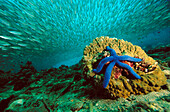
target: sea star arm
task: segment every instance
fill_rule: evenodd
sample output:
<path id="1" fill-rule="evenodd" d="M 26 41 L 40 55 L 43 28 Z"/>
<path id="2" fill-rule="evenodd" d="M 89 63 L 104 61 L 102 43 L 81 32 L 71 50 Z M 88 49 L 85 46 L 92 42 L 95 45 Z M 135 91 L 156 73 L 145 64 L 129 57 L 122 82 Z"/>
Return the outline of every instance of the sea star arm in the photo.
<path id="1" fill-rule="evenodd" d="M 138 74 L 134 72 L 132 68 L 130 66 L 119 61 L 115 62 L 121 67 L 125 68 L 133 75 L 138 79 L 142 79 L 141 78 Z"/>
<path id="2" fill-rule="evenodd" d="M 143 60 L 139 58 L 136 58 L 126 55 L 122 56 L 118 56 L 118 60 L 123 61 L 128 60 L 126 61 L 139 62 Z"/>
<path id="3" fill-rule="evenodd" d="M 98 73 L 102 70 L 103 66 L 108 62 L 113 60 L 113 56 L 109 56 L 111 57 L 107 57 L 101 60 L 96 69 L 93 69 L 93 72 Z"/>
<path id="4" fill-rule="evenodd" d="M 114 49 L 111 49 L 108 45 L 106 48 L 107 51 L 110 51 L 111 55 L 112 56 L 117 55 Z"/>
<path id="5" fill-rule="evenodd" d="M 113 62 L 110 63 L 106 69 L 103 83 L 103 87 L 106 88 L 109 83 L 111 75 L 112 70 L 115 64 L 114 60 Z"/>

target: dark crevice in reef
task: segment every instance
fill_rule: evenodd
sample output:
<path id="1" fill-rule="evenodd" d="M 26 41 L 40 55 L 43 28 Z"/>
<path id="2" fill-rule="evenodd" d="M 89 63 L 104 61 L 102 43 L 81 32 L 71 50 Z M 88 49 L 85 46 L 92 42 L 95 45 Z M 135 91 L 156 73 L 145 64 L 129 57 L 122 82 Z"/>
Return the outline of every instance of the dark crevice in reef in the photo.
<path id="1" fill-rule="evenodd" d="M 1 99 L 0 97 L 0 112 L 2 112 L 8 107 L 10 102 L 12 102 L 10 101 L 16 97 L 13 95 L 10 96 L 6 99 Z"/>

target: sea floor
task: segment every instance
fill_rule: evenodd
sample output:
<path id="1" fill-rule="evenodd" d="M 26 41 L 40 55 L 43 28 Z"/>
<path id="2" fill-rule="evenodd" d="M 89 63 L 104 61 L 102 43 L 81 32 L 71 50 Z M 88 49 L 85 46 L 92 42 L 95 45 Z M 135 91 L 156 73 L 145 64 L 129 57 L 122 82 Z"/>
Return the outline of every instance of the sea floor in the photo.
<path id="1" fill-rule="evenodd" d="M 148 50 L 148 54 L 154 58 L 159 62 L 159 65 L 164 72 L 167 78 L 168 86 L 158 92 L 151 92 L 145 95 L 132 95 L 128 98 L 109 99 L 104 96 L 101 96 L 100 93 L 97 93 L 91 83 L 84 79 L 81 68 L 81 64 L 79 63 L 69 67 L 63 65 L 58 68 L 52 68 L 37 72 L 29 61 L 25 66 L 21 66 L 21 70 L 18 73 L 14 74 L 13 73 L 0 71 L 0 87 L 0 112 L 99 112 L 103 111 L 110 112 L 164 112 L 170 112 L 170 80 L 169 55 L 170 51 L 165 50 L 165 52 L 162 52 L 167 46 L 163 46 L 165 47 L 156 48 L 152 50 Z M 164 53 L 164 55 L 160 54 Z M 101 93 L 103 92 L 101 89 Z"/>

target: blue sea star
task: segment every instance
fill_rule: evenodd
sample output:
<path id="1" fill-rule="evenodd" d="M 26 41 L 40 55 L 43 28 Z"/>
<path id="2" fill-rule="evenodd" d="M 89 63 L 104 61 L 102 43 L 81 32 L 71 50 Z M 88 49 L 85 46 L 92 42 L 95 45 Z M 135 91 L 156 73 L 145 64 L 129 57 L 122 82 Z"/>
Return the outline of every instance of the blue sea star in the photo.
<path id="1" fill-rule="evenodd" d="M 138 62 L 142 61 L 142 59 L 136 58 L 131 57 L 127 55 L 119 56 L 117 55 L 114 49 L 111 49 L 108 45 L 106 48 L 107 51 L 110 51 L 111 56 L 109 57 L 105 57 L 107 58 L 102 59 L 96 69 L 94 69 L 92 70 L 96 73 L 99 73 L 102 69 L 104 65 L 108 62 L 110 62 L 110 63 L 106 69 L 104 78 L 103 87 L 106 88 L 109 83 L 109 82 L 111 75 L 112 70 L 115 64 L 116 64 L 121 67 L 125 68 L 133 75 L 138 79 L 141 79 L 141 77 L 133 71 L 133 69 L 128 65 L 124 63 L 120 62 L 121 61 L 126 61 L 124 60 L 134 62 Z"/>

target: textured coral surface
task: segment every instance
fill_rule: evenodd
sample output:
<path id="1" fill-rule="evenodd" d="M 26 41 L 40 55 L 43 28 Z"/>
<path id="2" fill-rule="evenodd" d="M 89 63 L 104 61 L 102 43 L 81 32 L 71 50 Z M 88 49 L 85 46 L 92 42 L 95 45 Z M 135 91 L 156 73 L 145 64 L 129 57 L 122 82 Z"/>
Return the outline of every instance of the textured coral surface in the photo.
<path id="1" fill-rule="evenodd" d="M 117 55 L 128 55 L 132 57 L 137 57 L 143 59 L 143 61 L 139 63 L 134 63 L 125 61 L 124 63 L 125 63 L 131 66 L 137 74 L 141 76 L 141 79 L 136 79 L 130 75 L 126 69 L 123 69 L 117 66 L 114 67 L 112 71 L 111 78 L 109 84 L 106 88 L 106 92 L 103 94 L 105 94 L 112 98 L 125 97 L 125 98 L 133 94 L 139 95 L 140 94 L 146 94 L 152 91 L 158 91 L 162 88 L 167 84 L 166 78 L 164 74 L 161 70 L 159 66 L 157 65 L 158 63 L 152 58 L 147 55 L 144 50 L 141 49 L 141 47 L 132 44 L 132 43 L 122 40 L 114 38 L 104 37 L 100 37 L 93 40 L 93 43 L 90 43 L 90 45 L 85 47 L 84 51 L 83 62 L 84 70 L 83 74 L 85 75 L 86 79 L 91 81 L 95 88 L 97 88 L 98 92 L 100 92 L 100 88 L 102 88 L 102 84 L 104 76 L 105 71 L 108 64 L 106 64 L 101 72 L 102 73 L 97 74 L 92 71 L 92 70 L 96 68 L 98 64 L 103 57 L 109 56 L 109 52 L 105 51 L 107 45 L 108 46 L 116 51 Z"/>

